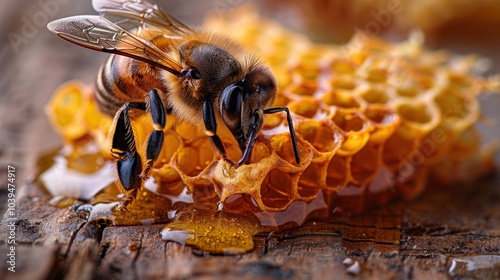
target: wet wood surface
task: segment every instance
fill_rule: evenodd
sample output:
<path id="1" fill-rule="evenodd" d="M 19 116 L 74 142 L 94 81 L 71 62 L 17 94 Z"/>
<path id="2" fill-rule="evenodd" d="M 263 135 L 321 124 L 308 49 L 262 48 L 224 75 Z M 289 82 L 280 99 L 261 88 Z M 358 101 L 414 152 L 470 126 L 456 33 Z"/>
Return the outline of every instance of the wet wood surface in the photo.
<path id="1" fill-rule="evenodd" d="M 258 277 L 273 279 L 327 279 L 334 275 L 340 279 L 349 277 L 396 279 L 430 277 L 434 279 L 445 279 L 452 273 L 466 278 L 479 276 L 488 278 L 500 276 L 500 262 L 495 256 L 500 258 L 500 178 L 498 174 L 473 183 L 459 186 L 452 190 L 443 188 L 429 191 L 422 197 L 411 203 L 396 202 L 360 215 L 338 217 L 330 222 L 310 221 L 304 227 L 271 234 L 259 234 L 254 239 L 257 248 L 247 254 L 228 256 L 218 256 L 208 255 L 176 243 L 163 241 L 159 234 L 163 224 L 136 226 L 105 227 L 89 222 L 68 207 L 58 208 L 49 204 L 50 197 L 35 184 L 26 185 L 18 201 L 16 228 L 16 274 L 7 274 L 8 279 L 29 279 L 35 276 L 39 279 L 59 278 L 70 279 L 93 279 L 97 278 L 116 279 L 198 278 L 241 277 L 251 279 Z M 491 258 L 489 267 L 469 271 L 465 268 L 453 269 L 453 262 L 471 257 Z M 7 254 L 1 254 L 0 270 L 6 271 Z M 9 230 L 4 225 L 0 229 L 1 241 L 5 240 Z M 359 270 L 345 264 L 349 259 L 359 264 Z"/>
<path id="2" fill-rule="evenodd" d="M 52 93 L 59 84 L 70 79 L 92 82 L 96 71 L 106 55 L 80 49 L 60 40 L 48 32 L 42 23 L 72 14 L 93 13 L 88 1 L 3 1 L 0 5 L 1 32 L 0 73 L 0 183 L 0 211 L 7 214 L 7 165 L 16 167 L 16 273 L 8 272 L 8 214 L 4 216 L 0 229 L 0 274 L 5 279 L 123 279 L 164 278 L 181 279 L 190 278 L 293 279 L 369 278 L 376 279 L 445 279 L 449 277 L 475 278 L 500 278 L 500 173 L 467 184 L 429 190 L 417 200 L 409 203 L 396 202 L 361 215 L 338 217 L 329 223 L 310 221 L 303 227 L 269 235 L 261 234 L 255 237 L 256 248 L 247 254 L 231 256 L 211 256 L 176 243 L 162 241 L 159 233 L 163 224 L 123 227 L 105 227 L 88 222 L 84 217 L 76 214 L 69 208 L 59 208 L 49 205 L 49 195 L 31 181 L 37 156 L 62 144 L 60 138 L 51 130 L 43 111 Z M 179 18 L 195 23 L 196 16 L 180 8 Z M 43 10 L 41 3 L 55 3 L 52 10 Z M 496 107 L 499 102 L 492 97 L 486 105 Z M 468 270 L 467 261 L 477 263 L 475 270 Z M 171 1 L 178 5 L 181 1 Z"/>

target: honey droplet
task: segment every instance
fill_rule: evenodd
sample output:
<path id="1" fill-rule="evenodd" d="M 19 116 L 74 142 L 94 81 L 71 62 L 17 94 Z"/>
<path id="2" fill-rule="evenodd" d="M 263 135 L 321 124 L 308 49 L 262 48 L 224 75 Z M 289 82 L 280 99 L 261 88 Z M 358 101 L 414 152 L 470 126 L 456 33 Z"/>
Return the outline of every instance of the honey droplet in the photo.
<path id="1" fill-rule="evenodd" d="M 175 220 L 167 225 L 161 232 L 163 240 L 176 242 L 194 247 L 202 251 L 209 252 L 216 254 L 241 254 L 254 249 L 253 236 L 263 230 L 258 221 L 247 216 L 222 211 L 214 213 L 209 213 L 193 209 L 191 210 L 182 212 Z"/>

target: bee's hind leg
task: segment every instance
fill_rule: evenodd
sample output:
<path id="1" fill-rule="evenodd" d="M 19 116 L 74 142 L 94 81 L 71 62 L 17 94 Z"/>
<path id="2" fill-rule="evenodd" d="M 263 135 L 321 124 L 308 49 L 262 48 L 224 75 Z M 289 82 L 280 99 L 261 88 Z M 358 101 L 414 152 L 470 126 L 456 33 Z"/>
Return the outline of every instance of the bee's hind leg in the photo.
<path id="1" fill-rule="evenodd" d="M 141 159 L 136 149 L 135 140 L 129 114 L 130 109 L 146 110 L 145 103 L 130 102 L 123 105 L 121 109 L 117 111 L 115 118 L 115 129 L 112 138 L 112 148 L 111 150 L 112 156 L 118 159 L 117 166 L 118 175 L 121 186 L 128 195 L 119 207 L 121 209 L 126 209 L 126 206 L 134 199 L 138 189 L 141 187 L 142 181 L 139 175 L 142 169 Z"/>
<path id="2" fill-rule="evenodd" d="M 131 102 L 124 104 L 122 108 L 116 113 L 115 120 L 115 129 L 112 138 L 112 145 L 111 154 L 118 160 L 117 165 L 118 175 L 121 186 L 127 195 L 119 208 L 123 209 L 134 200 L 142 183 L 142 179 L 148 178 L 150 171 L 162 148 L 164 138 L 164 134 L 163 130 L 166 124 L 166 113 L 165 108 L 157 90 L 154 89 L 149 92 L 148 97 L 146 102 Z M 146 152 L 146 167 L 142 170 L 142 165 L 141 158 L 136 148 L 135 139 L 129 114 L 129 109 L 136 109 L 149 112 L 152 118 L 154 130 L 149 137 Z"/>
<path id="3" fill-rule="evenodd" d="M 166 125 L 166 114 L 165 107 L 156 89 L 154 89 L 149 92 L 148 99 L 147 103 L 149 110 L 153 123 L 154 131 L 150 135 L 148 141 L 146 152 L 146 167 L 139 176 L 140 178 L 145 179 L 149 178 L 149 173 L 154 163 L 157 159 L 161 151 L 163 145 L 164 139 L 164 134 L 163 130 Z"/>

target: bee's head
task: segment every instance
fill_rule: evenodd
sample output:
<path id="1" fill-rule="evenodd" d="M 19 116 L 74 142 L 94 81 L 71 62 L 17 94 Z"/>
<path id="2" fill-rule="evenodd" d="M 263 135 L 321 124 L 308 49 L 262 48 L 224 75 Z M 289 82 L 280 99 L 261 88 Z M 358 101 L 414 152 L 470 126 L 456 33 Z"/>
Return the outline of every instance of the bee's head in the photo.
<path id="1" fill-rule="evenodd" d="M 261 128 L 263 123 L 263 109 L 272 104 L 276 91 L 276 82 L 274 76 L 269 68 L 259 63 L 252 57 L 237 58 L 227 50 L 217 46 L 196 41 L 188 41 L 180 46 L 181 61 L 187 66 L 181 74 L 181 78 L 185 80 L 185 85 L 191 88 L 190 92 L 205 98 L 209 96 L 213 98 L 212 103 L 218 107 L 222 120 L 238 142 L 240 149 L 244 150 L 249 140 L 252 128 L 256 126 L 257 133 Z"/>
<path id="2" fill-rule="evenodd" d="M 268 67 L 258 64 L 254 64 L 249 67 L 248 71 L 244 77 L 226 86 L 222 91 L 219 102 L 219 107 L 220 113 L 226 125 L 237 140 L 242 151 L 244 150 L 249 140 L 250 135 L 255 126 L 256 131 L 259 132 L 263 124 L 263 110 L 272 104 L 276 91 L 276 82 L 274 76 Z"/>

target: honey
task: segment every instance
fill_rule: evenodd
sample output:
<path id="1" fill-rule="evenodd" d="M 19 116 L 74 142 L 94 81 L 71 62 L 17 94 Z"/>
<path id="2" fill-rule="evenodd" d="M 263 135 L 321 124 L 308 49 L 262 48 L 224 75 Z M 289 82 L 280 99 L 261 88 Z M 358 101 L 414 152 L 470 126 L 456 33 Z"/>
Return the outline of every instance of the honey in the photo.
<path id="1" fill-rule="evenodd" d="M 231 19 L 210 18 L 206 24 L 214 29 L 223 31 L 259 54 L 271 67 L 276 75 L 279 87 L 274 106 L 288 106 L 293 116 L 301 162 L 296 164 L 285 114 L 267 115 L 262 131 L 256 140 L 249 162 L 236 168 L 215 155 L 209 138 L 195 126 L 169 117 L 165 131 L 165 145 L 151 172 L 151 178 L 145 181 L 134 202 L 125 211 L 116 209 L 127 193 L 114 185 L 117 175 L 110 152 L 108 133 L 112 120 L 99 112 L 92 98 L 93 88 L 73 81 L 58 88 L 46 110 L 54 127 L 66 142 L 65 148 L 43 159 L 38 179 L 52 196 L 62 198 L 53 202 L 64 207 L 76 200 L 85 203 L 74 208 L 86 212 L 90 221 L 112 225 L 133 225 L 153 223 L 168 223 L 162 233 L 162 237 L 214 253 L 229 254 L 246 252 L 253 248 L 252 238 L 256 233 L 281 230 L 291 226 L 299 226 L 312 217 L 325 219 L 338 212 L 356 213 L 387 202 L 395 197 L 412 198 L 424 190 L 429 176 L 450 180 L 450 175 L 467 168 L 468 179 L 492 169 L 493 146 L 483 147 L 475 126 L 481 115 L 477 97 L 481 92 L 499 90 L 494 78 L 488 80 L 472 75 L 475 59 L 456 57 L 451 64 L 449 53 L 426 51 L 417 37 L 397 44 L 358 35 L 346 46 L 314 44 L 274 23 L 258 17 L 247 10 L 234 11 Z M 143 143 L 153 128 L 147 116 L 136 116 L 132 119 L 138 144 Z M 222 125 L 220 135 L 231 159 L 238 160 L 242 153 Z"/>

